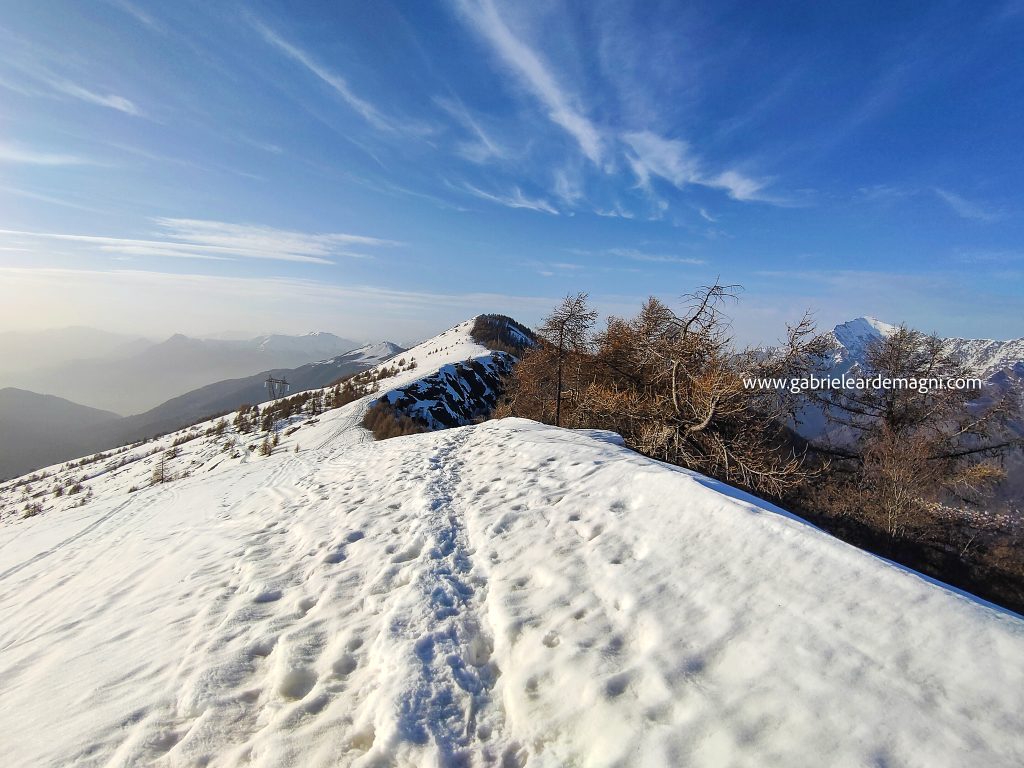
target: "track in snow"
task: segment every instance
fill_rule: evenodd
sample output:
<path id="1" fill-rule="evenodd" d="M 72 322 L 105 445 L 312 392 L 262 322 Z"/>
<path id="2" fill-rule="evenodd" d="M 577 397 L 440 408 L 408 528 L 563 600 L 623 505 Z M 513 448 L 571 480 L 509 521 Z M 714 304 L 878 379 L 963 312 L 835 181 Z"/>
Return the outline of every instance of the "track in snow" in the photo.
<path id="1" fill-rule="evenodd" d="M 0 531 L 0 715 L 9 765 L 371 766 L 755 765 L 832 764 L 1019 765 L 1024 759 L 1024 620 L 964 598 L 846 545 L 732 489 L 579 434 L 513 419 L 373 444 L 342 408 L 297 436 L 316 448 L 288 451 L 111 499 Z"/>

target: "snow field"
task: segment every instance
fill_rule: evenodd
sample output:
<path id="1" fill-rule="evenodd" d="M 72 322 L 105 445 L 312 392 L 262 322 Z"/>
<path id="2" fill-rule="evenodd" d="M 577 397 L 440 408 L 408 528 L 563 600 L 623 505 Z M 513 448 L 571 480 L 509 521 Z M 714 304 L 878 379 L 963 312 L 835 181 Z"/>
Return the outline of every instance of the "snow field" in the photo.
<path id="1" fill-rule="evenodd" d="M 189 478 L 79 511 L 93 522 L 69 521 L 65 540 L 39 536 L 17 554 L 0 542 L 0 608 L 5 619 L 0 637 L 0 724 L 16 737 L 11 753 L 17 765 L 402 765 L 771 765 L 816 764 L 1011 765 L 1020 763 L 1024 668 L 1024 621 L 958 595 L 828 537 L 805 524 L 704 478 L 644 459 L 602 439 L 507 419 L 439 433 L 270 456 L 209 478 Z"/>

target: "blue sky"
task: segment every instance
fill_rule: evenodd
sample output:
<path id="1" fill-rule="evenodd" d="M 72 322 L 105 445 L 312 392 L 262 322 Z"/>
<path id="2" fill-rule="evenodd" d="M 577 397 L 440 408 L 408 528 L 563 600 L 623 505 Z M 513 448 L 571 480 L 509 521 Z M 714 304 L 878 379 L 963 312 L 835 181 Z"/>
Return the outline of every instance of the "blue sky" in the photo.
<path id="1" fill-rule="evenodd" d="M 739 342 L 769 341 L 807 307 L 825 327 L 863 313 L 949 335 L 999 337 L 1024 336 L 1024 105 L 1024 2 L 700 3 L 454 0 L 450 2 L 146 3 L 139 0 L 0 2 L 0 329 L 80 324 L 146 333 L 325 329 L 351 337 L 414 340 L 480 311 L 503 311 L 533 323 L 563 294 L 585 289 L 604 312 L 627 313 L 651 293 L 670 301 L 717 276 L 746 287 L 733 313 Z"/>

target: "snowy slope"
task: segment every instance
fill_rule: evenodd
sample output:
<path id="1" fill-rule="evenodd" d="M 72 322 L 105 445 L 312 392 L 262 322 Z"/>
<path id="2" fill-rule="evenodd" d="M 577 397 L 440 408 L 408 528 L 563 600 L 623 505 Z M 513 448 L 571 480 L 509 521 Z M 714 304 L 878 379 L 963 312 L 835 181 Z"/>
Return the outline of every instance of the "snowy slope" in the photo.
<path id="1" fill-rule="evenodd" d="M 350 351 L 345 355 L 362 362 L 375 363 L 379 363 L 389 359 L 402 350 L 397 344 L 387 341 L 379 342 L 368 344 Z M 320 364 L 330 363 L 330 360 L 323 360 Z"/>
<path id="2" fill-rule="evenodd" d="M 51 502 L 41 516 L 0 522 L 0 718 L 5 765 L 206 765 L 307 766 L 1020 765 L 1024 760 L 1024 619 L 987 606 L 837 541 L 779 510 L 706 478 L 632 454 L 608 433 L 577 433 L 513 419 L 375 443 L 357 422 L 375 395 L 282 429 L 282 444 L 271 457 L 224 449 L 232 430 L 182 443 L 167 469 L 190 476 L 128 493 L 129 486 L 145 484 L 159 451 L 176 435 L 64 473 L 90 475 L 91 501 L 74 507 L 88 490 Z M 419 365 L 385 382 L 396 389 L 458 361 L 490 354 L 468 338 L 465 324 L 401 355 Z M 4 484 L 0 499 L 23 493 Z M 50 487 L 55 474 L 29 487 Z"/>
<path id="3" fill-rule="evenodd" d="M 41 469 L 31 475 L 0 482 L 0 521 L 20 517 L 26 503 L 42 503 L 44 513 L 58 513 L 81 504 L 85 492 L 104 495 L 148 486 L 156 456 L 171 448 L 178 453 L 167 465 L 170 472 L 183 475 L 246 462 L 262 438 L 257 434 L 237 435 L 230 427 L 221 435 L 209 435 L 219 420 L 213 419 L 162 437 Z M 396 370 L 395 375 L 381 380 L 379 391 L 345 407 L 338 432 L 344 432 L 359 422 L 371 403 L 393 391 L 400 391 L 453 365 L 467 361 L 479 361 L 490 366 L 496 353 L 474 342 L 469 334 L 474 322 L 470 319 L 413 348 L 399 352 L 365 369 L 370 375 L 385 369 Z M 363 362 L 369 363 L 397 347 L 388 341 L 352 352 L 363 355 Z M 67 489 L 76 484 L 83 485 L 83 494 L 52 495 L 55 488 Z M 302 427 L 302 419 L 296 419 L 297 424 L 277 424 L 278 431 Z M 337 411 L 323 417 L 332 424 L 337 420 Z M 361 429 L 353 439 L 366 439 Z M 405 368 L 398 371 L 395 362 L 404 362 Z"/>

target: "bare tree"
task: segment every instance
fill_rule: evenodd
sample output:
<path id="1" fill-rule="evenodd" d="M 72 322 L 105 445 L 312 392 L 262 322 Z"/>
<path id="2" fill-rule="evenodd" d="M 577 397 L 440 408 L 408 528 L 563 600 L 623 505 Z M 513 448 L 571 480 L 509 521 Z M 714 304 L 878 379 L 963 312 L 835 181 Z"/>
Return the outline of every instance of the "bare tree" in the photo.
<path id="1" fill-rule="evenodd" d="M 591 310 L 587 304 L 588 296 L 585 292 L 574 295 L 567 295 L 562 302 L 543 322 L 538 331 L 539 336 L 554 348 L 556 374 L 555 395 L 555 426 L 561 426 L 561 418 L 564 383 L 564 371 L 568 357 L 585 352 L 589 343 L 589 336 L 597 317 L 597 313 Z"/>
<path id="2" fill-rule="evenodd" d="M 154 467 L 151 479 L 151 485 L 161 484 L 167 482 L 170 478 L 166 465 L 168 456 L 166 451 L 161 453 L 157 462 Z"/>

